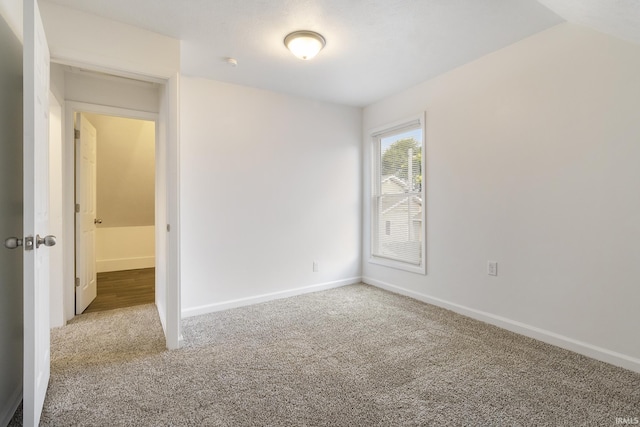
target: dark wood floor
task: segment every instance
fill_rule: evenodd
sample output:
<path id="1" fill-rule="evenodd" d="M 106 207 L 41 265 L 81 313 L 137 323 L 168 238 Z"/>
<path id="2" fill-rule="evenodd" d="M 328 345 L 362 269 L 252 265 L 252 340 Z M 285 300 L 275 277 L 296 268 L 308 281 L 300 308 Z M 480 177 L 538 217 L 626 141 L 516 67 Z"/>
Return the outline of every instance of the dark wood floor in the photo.
<path id="1" fill-rule="evenodd" d="M 84 313 L 96 312 L 155 302 L 155 268 L 142 269 L 99 273 L 97 274 L 97 297 L 87 308 Z"/>

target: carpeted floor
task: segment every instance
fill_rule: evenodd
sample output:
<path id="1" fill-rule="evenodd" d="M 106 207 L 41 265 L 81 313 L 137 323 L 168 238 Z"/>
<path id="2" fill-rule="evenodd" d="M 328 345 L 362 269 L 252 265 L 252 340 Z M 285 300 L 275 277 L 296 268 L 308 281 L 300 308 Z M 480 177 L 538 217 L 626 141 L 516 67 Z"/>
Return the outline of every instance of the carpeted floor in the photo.
<path id="1" fill-rule="evenodd" d="M 51 381 L 40 425 L 47 426 L 315 426 L 521 425 L 526 426 L 589 425 L 616 426 L 616 417 L 640 417 L 640 374 L 621 369 L 484 324 L 439 308 L 364 285 L 355 285 L 183 320 L 184 348 L 166 352 L 160 323 L 153 304 L 79 316 L 68 327 L 52 330 L 52 362 Z"/>

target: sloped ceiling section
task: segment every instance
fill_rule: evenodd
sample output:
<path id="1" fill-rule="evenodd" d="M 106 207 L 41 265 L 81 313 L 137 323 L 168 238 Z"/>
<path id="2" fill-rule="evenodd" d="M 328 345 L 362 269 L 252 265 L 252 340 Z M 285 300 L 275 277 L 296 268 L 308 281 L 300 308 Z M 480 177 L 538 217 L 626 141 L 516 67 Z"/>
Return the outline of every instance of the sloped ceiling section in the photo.
<path id="1" fill-rule="evenodd" d="M 185 2 L 169 0 L 40 0 L 104 17 L 181 40 L 180 68 L 183 74 L 233 83 L 352 106 L 364 106 L 481 57 L 567 20 L 584 24 L 629 40 L 640 42 L 640 0 L 371 0 L 363 1 L 349 0 L 192 0 Z M 283 39 L 290 32 L 301 29 L 317 31 L 327 38 L 327 46 L 313 61 L 302 61 L 292 56 L 284 46 Z M 228 56 L 237 59 L 238 67 L 232 67 L 224 61 Z"/>
<path id="2" fill-rule="evenodd" d="M 636 0 L 537 0 L 542 4 L 560 16 L 567 21 L 587 26 L 604 33 L 639 44 L 640 44 L 640 1 Z"/>

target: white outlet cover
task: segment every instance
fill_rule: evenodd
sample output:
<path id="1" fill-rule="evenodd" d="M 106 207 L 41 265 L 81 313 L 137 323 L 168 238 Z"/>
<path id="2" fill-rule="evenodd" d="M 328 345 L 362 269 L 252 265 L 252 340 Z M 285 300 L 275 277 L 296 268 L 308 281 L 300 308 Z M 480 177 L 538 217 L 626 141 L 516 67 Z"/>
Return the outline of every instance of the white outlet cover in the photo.
<path id="1" fill-rule="evenodd" d="M 497 276 L 497 264 L 499 264 L 495 261 L 488 261 L 487 268 L 487 273 L 488 275 Z"/>

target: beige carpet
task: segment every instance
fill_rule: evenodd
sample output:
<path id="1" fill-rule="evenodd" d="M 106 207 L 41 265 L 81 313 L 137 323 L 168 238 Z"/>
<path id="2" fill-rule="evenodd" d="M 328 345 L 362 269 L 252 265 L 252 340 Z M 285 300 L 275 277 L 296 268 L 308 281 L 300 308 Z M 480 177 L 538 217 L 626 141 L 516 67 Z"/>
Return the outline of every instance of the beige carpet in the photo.
<path id="1" fill-rule="evenodd" d="M 51 381 L 41 425 L 50 426 L 332 426 L 504 425 L 541 426 L 574 425 L 615 426 L 617 417 L 640 417 L 640 375 L 505 331 L 435 307 L 364 285 L 357 285 L 186 319 L 184 323 L 185 348 L 165 352 L 162 331 L 153 305 L 148 305 L 80 316 L 68 326 L 52 331 L 52 366 Z"/>

